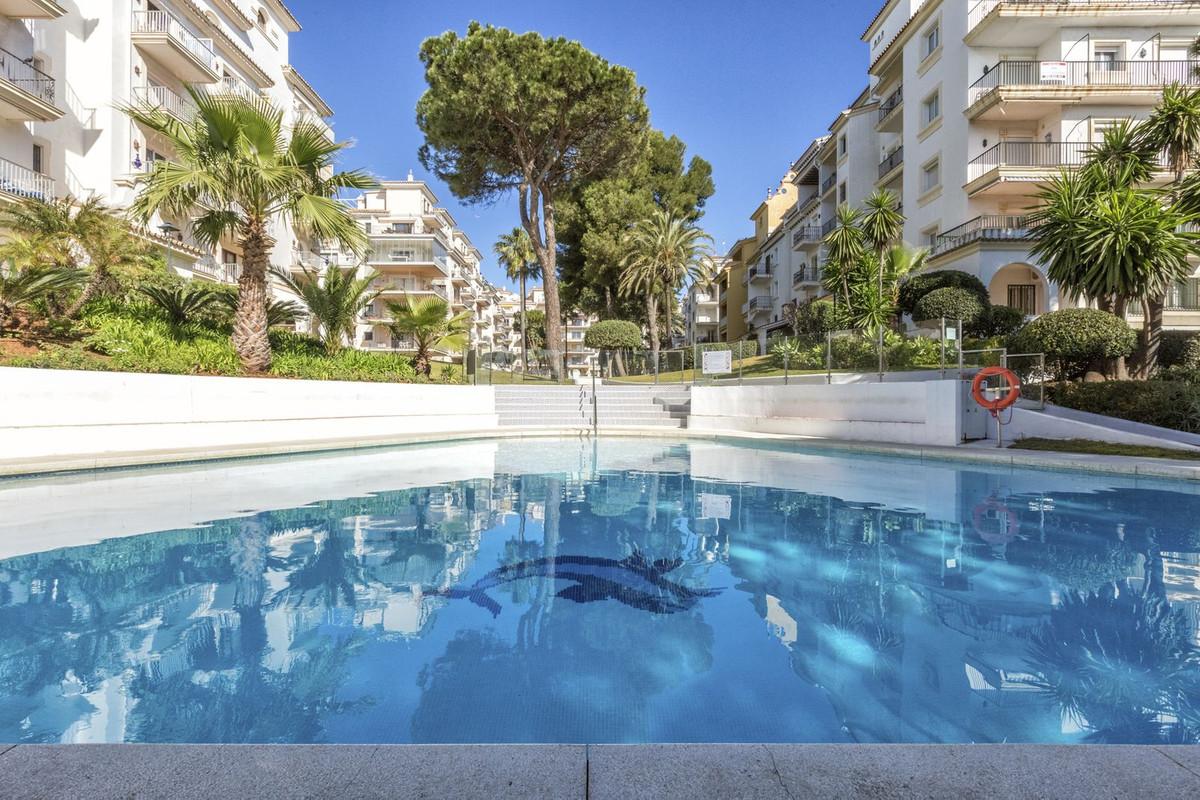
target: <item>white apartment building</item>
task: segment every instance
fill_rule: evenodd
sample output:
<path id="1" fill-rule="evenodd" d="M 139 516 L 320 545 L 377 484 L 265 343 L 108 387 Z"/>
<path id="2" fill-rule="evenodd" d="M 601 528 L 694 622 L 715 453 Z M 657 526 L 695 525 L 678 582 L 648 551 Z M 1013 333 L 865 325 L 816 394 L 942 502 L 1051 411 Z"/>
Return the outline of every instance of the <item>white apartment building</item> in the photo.
<path id="1" fill-rule="evenodd" d="M 289 35 L 301 27 L 281 0 L 73 0 L 2 0 L 0 8 L 0 199 L 19 197 L 100 196 L 115 208 L 127 207 L 135 195 L 135 179 L 157 160 L 172 157 L 171 149 L 128 119 L 120 109 L 125 104 L 152 103 L 180 116 L 189 112 L 186 85 L 212 91 L 266 96 L 284 110 L 287 124 L 302 117 L 320 121 L 327 129 L 332 110 L 289 63 Z M 147 233 L 163 246 L 171 267 L 183 276 L 226 282 L 237 281 L 241 253 L 231 240 L 210 251 L 191 242 L 183 220 L 158 219 Z M 313 243 L 300 240 L 290 226 L 279 224 L 271 231 L 277 241 L 272 261 L 279 266 L 310 257 Z"/>
<path id="2" fill-rule="evenodd" d="M 747 322 L 761 339 L 782 325 L 783 305 L 813 297 L 823 256 L 820 240 L 832 228 L 838 203 L 857 205 L 875 188 L 891 189 L 902 201 L 907 242 L 931 248 L 931 269 L 954 269 L 977 275 L 989 289 L 992 302 L 1036 315 L 1067 303 L 1029 252 L 1029 231 L 1025 218 L 1041 181 L 1081 163 L 1088 148 L 1117 120 L 1146 118 L 1169 82 L 1199 83 L 1187 50 L 1200 31 L 1200 3 L 1183 0 L 1054 0 L 887 0 L 862 36 L 869 48 L 868 87 L 790 169 L 784 182 L 795 186 L 796 203 L 778 224 L 784 234 L 763 241 L 747 272 Z M 1200 276 L 1178 285 L 1168 299 L 1167 325 L 1200 328 Z"/>
<path id="3" fill-rule="evenodd" d="M 369 246 L 365 260 L 331 246 L 320 254 L 323 259 L 347 267 L 358 267 L 360 275 L 378 274 L 373 286 L 382 292 L 361 317 L 353 345 L 363 349 L 411 353 L 413 341 L 392 334 L 388 302 L 402 302 L 405 296 L 436 296 L 448 301 L 448 315 L 471 313 L 470 346 L 480 350 L 495 350 L 497 332 L 504 326 L 496 320 L 497 294 L 480 272 L 482 256 L 446 209 L 439 207 L 438 200 L 425 182 L 413 179 L 411 173 L 405 181 L 382 181 L 378 188 L 364 192 L 352 202 L 350 211 L 368 236 Z M 457 354 L 441 353 L 442 360 L 457 358 Z M 293 262 L 297 271 L 302 264 Z"/>
<path id="4" fill-rule="evenodd" d="M 689 286 L 683 300 L 682 309 L 685 325 L 685 345 L 691 345 L 721 341 L 721 328 L 719 286 L 720 275 L 728 268 L 728 259 L 720 258 L 713 260 L 711 267 L 713 279 L 709 285 L 704 286 L 694 283 Z"/>

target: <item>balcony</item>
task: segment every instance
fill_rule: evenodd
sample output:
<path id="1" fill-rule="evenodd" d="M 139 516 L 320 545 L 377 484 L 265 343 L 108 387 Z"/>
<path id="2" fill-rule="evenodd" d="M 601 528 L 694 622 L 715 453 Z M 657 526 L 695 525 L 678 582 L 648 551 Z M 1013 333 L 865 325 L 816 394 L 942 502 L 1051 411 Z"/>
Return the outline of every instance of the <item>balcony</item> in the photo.
<path id="1" fill-rule="evenodd" d="M 983 215 L 938 235 L 930 251 L 930 258 L 936 258 L 954 251 L 976 242 L 997 242 L 1026 241 L 1031 238 L 1032 228 L 1025 216 L 1001 215 Z"/>
<path id="2" fill-rule="evenodd" d="M 50 122 L 59 119 L 64 113 L 55 103 L 56 83 L 54 79 L 11 52 L 0 47 L 0 118 L 9 120 Z"/>
<path id="3" fill-rule="evenodd" d="M 1165 306 L 1165 312 L 1200 312 L 1200 278 L 1189 278 L 1172 285 L 1167 294 Z M 1128 317 L 1141 318 L 1144 312 L 1140 304 L 1131 304 L 1128 310 Z"/>
<path id="4" fill-rule="evenodd" d="M 61 5 L 53 0 L 0 0 L 0 16 L 18 19 L 53 19 L 64 16 L 67 12 Z"/>
<path id="5" fill-rule="evenodd" d="M 879 165 L 879 183 L 889 182 L 902 167 L 904 158 L 904 151 L 902 146 L 892 151 Z"/>
<path id="6" fill-rule="evenodd" d="M 48 201 L 55 198 L 55 183 L 53 179 L 29 169 L 4 159 L 0 159 L 0 195 L 21 198 L 35 198 Z"/>
<path id="7" fill-rule="evenodd" d="M 772 276 L 772 269 L 762 264 L 756 264 L 747 269 L 743 282 L 745 284 L 750 284 L 756 281 L 769 280 Z"/>
<path id="8" fill-rule="evenodd" d="M 811 267 L 807 267 L 797 270 L 793 274 L 793 286 L 798 286 L 808 283 L 819 283 L 821 279 L 819 270 Z"/>
<path id="9" fill-rule="evenodd" d="M 147 106 L 160 109 L 182 121 L 190 120 L 194 114 L 196 109 L 190 99 L 186 99 L 167 87 L 159 85 L 150 85 L 134 89 L 135 98 L 138 102 Z"/>
<path id="10" fill-rule="evenodd" d="M 193 273 L 220 283 L 233 284 L 238 282 L 241 272 L 241 265 L 236 262 L 219 262 L 210 254 L 205 254 L 192 265 Z"/>
<path id="11" fill-rule="evenodd" d="M 820 229 L 822 239 L 830 234 L 838 225 L 838 221 L 836 218 L 828 221 L 823 224 Z"/>
<path id="12" fill-rule="evenodd" d="M 901 86 L 884 99 L 880 106 L 877 124 L 877 131 L 883 131 L 898 132 L 902 130 L 903 87 Z"/>
<path id="13" fill-rule="evenodd" d="M 169 13 L 162 11 L 141 11 L 133 13 L 132 36 L 133 45 L 171 71 L 184 82 L 204 83 L 215 83 L 220 78 L 216 55 L 213 49 L 211 40 L 199 38 L 184 27 L 182 23 Z"/>
<path id="14" fill-rule="evenodd" d="M 752 297 L 743 307 L 744 316 L 748 319 L 755 317 L 761 314 L 770 314 L 773 309 L 775 300 L 774 296 L 764 295 Z"/>
<path id="15" fill-rule="evenodd" d="M 1006 195 L 1023 195 L 1029 192 L 1031 183 L 1041 182 L 1065 169 L 1075 168 L 1083 164 L 1093 144 L 1088 142 L 1001 142 L 969 162 L 966 189 L 969 196 L 984 194 Z"/>
<path id="16" fill-rule="evenodd" d="M 1169 84 L 1200 85 L 1195 62 L 1181 61 L 1144 61 L 1000 61 L 970 87 L 966 115 L 973 120 L 1005 121 L 1038 119 L 1045 114 L 1047 104 L 1056 106 L 1089 103 L 1152 106 L 1158 102 L 1163 87 Z"/>
<path id="17" fill-rule="evenodd" d="M 1154 30 L 1175 26 L 1196 28 L 1196 15 L 1200 10 L 1200 0 L 977 0 L 968 13 L 966 44 L 973 47 L 1036 47 L 1065 26 L 1081 29 L 1097 27 L 1144 27 Z"/>
<path id="18" fill-rule="evenodd" d="M 820 191 L 820 195 L 824 196 L 826 194 L 834 188 L 839 177 L 835 171 L 834 173 L 830 174 L 821 185 Z"/>
<path id="19" fill-rule="evenodd" d="M 816 245 L 820 243 L 823 238 L 823 234 L 820 227 L 816 226 L 804 226 L 793 231 L 791 240 L 793 249 L 800 249 L 806 246 Z"/>
<path id="20" fill-rule="evenodd" d="M 259 93 L 243 81 L 237 78 L 225 75 L 213 89 L 214 93 L 221 94 L 238 96 L 248 100 L 255 100 L 261 97 Z"/>

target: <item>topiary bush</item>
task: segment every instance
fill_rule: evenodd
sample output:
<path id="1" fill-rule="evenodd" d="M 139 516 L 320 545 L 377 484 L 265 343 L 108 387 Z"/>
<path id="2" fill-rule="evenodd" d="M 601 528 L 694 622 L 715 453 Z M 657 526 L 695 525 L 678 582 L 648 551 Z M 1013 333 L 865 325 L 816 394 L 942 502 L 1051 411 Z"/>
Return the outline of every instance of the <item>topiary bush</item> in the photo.
<path id="1" fill-rule="evenodd" d="M 1026 317 L 1020 310 L 1007 306 L 993 305 L 988 308 L 981 319 L 976 321 L 972 331 L 974 335 L 984 338 L 1007 337 L 1013 334 L 1025 324 Z"/>
<path id="2" fill-rule="evenodd" d="M 964 325 L 974 331 L 975 323 L 983 318 L 989 307 L 980 301 L 974 293 L 962 288 L 948 286 L 932 290 L 917 301 L 912 312 L 913 319 L 919 321 L 935 320 L 943 317 L 949 320 L 962 320 Z"/>
<path id="3" fill-rule="evenodd" d="M 1158 364 L 1160 368 L 1168 368 L 1180 366 L 1191 368 L 1200 367 L 1200 334 L 1194 331 L 1184 331 L 1168 330 L 1162 332 L 1158 358 Z"/>
<path id="4" fill-rule="evenodd" d="M 1191 433 L 1200 433 L 1200 384 L 1186 381 L 1152 381 L 1112 381 L 1093 383 L 1060 384 L 1049 389 L 1048 399 L 1057 404 L 1075 409 Z"/>
<path id="5" fill-rule="evenodd" d="M 1048 370 L 1053 378 L 1059 380 L 1073 380 L 1081 378 L 1089 371 L 1107 372 L 1109 362 L 1113 359 L 1130 356 L 1136 346 L 1137 336 L 1124 320 L 1109 313 L 1096 309 L 1070 308 L 1048 313 L 1028 323 L 1008 340 L 1008 351 L 1015 353 L 1045 353 Z"/>
<path id="6" fill-rule="evenodd" d="M 905 281 L 899 288 L 898 306 L 903 313 L 915 316 L 914 312 L 917 302 L 932 291 L 944 288 L 959 288 L 971 292 L 986 309 L 990 304 L 989 293 L 980 279 L 965 272 L 953 270 L 945 270 L 918 274 Z"/>
<path id="7" fill-rule="evenodd" d="M 605 320 L 594 323 L 585 333 L 584 342 L 585 346 L 597 350 L 634 350 L 643 348 L 642 330 L 638 325 L 632 322 L 620 320 Z"/>
<path id="8" fill-rule="evenodd" d="M 793 325 L 794 330 L 797 335 L 823 335 L 829 332 L 841 330 L 851 327 L 851 321 L 843 309 L 828 301 L 813 301 L 799 306 L 796 310 Z"/>

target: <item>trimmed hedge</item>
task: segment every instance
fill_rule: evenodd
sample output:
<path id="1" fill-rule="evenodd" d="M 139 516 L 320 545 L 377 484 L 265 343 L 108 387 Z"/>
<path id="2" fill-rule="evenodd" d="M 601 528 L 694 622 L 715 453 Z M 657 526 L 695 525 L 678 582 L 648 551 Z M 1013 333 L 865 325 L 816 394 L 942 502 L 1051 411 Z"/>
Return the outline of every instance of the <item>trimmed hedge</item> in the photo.
<path id="1" fill-rule="evenodd" d="M 1107 312 L 1096 309 L 1070 308 L 1048 313 L 1030 322 L 1009 339 L 1008 350 L 1014 353 L 1045 353 L 1048 368 L 1056 380 L 1071 380 L 1081 378 L 1089 371 L 1104 372 L 1110 359 L 1129 356 L 1137 345 L 1137 335 L 1125 321 Z"/>
<path id="2" fill-rule="evenodd" d="M 981 302 L 977 296 L 968 290 L 956 287 L 943 287 L 931 291 L 917 301 L 912 312 L 913 320 L 920 321 L 936 320 L 944 317 L 948 320 L 962 320 L 965 326 L 974 329 L 975 323 L 982 319 L 990 307 Z"/>
<path id="3" fill-rule="evenodd" d="M 1158 364 L 1160 368 L 1167 368 L 1180 366 L 1190 368 L 1200 367 L 1200 334 L 1194 331 L 1184 331 L 1168 330 L 1163 331 L 1158 356 Z"/>
<path id="4" fill-rule="evenodd" d="M 1008 337 L 1020 329 L 1025 323 L 1025 315 L 1017 309 L 1006 306 L 994 305 L 987 309 L 982 319 L 978 320 L 974 326 L 974 334 L 985 338 L 1000 337 Z"/>
<path id="5" fill-rule="evenodd" d="M 586 347 L 598 350 L 631 350 L 643 348 L 643 338 L 641 329 L 636 323 L 620 320 L 603 320 L 592 324 L 585 333 L 584 342 Z"/>
<path id="6" fill-rule="evenodd" d="M 1200 384 L 1188 381 L 1151 381 L 1115 381 L 1088 383 L 1061 384 L 1049 388 L 1048 399 L 1055 403 L 1070 408 L 1191 433 L 1200 433 Z"/>
<path id="7" fill-rule="evenodd" d="M 797 335 L 823 335 L 829 332 L 843 330 L 851 327 L 851 323 L 844 309 L 836 306 L 831 301 L 812 301 L 799 306 L 796 310 L 793 327 Z"/>
<path id="8" fill-rule="evenodd" d="M 975 295 L 982 307 L 986 308 L 991 304 L 988 291 L 980 279 L 965 272 L 953 270 L 945 270 L 918 274 L 903 282 L 899 289 L 898 306 L 903 313 L 913 315 L 918 301 L 933 291 L 944 288 L 956 288 L 963 289 Z"/>

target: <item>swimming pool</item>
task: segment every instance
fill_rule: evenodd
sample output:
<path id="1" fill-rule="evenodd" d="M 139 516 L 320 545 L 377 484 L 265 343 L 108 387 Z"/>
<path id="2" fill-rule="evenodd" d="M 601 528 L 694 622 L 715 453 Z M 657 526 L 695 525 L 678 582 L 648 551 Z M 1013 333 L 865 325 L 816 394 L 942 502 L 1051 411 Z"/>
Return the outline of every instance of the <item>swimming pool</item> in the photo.
<path id="1" fill-rule="evenodd" d="M 1184 484 L 699 441 L 532 439 L 421 446 L 0 482 L 0 742 L 1123 742 L 1200 743 L 1200 492 Z"/>

